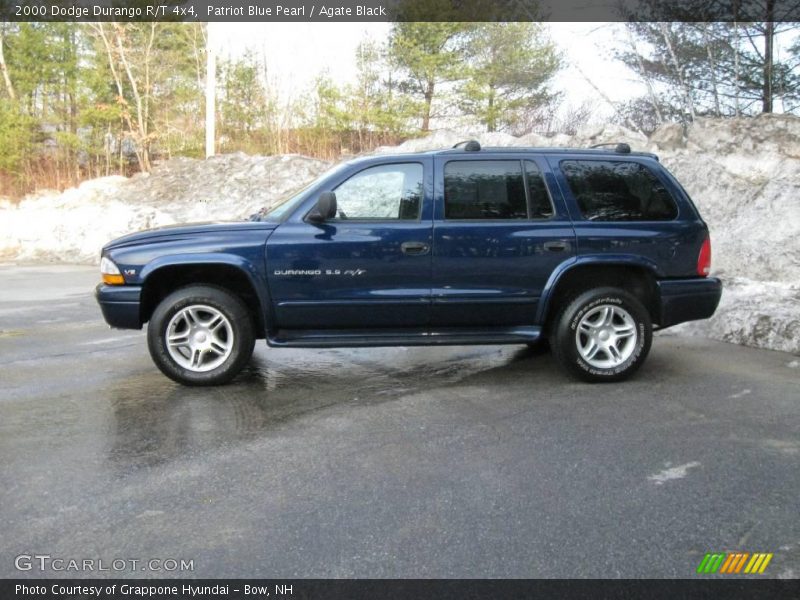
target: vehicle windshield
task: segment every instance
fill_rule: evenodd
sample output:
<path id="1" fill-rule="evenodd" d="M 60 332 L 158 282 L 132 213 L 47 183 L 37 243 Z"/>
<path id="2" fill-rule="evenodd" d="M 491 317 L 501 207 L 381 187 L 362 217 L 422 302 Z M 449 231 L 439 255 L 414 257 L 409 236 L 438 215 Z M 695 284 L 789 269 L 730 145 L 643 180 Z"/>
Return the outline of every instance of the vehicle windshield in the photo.
<path id="1" fill-rule="evenodd" d="M 322 179 L 331 175 L 345 165 L 337 164 L 326 171 L 301 188 L 296 189 L 285 195 L 275 203 L 269 211 L 265 212 L 260 211 L 249 218 L 256 221 L 280 222 L 294 210 L 301 202 L 305 194 L 311 187 L 315 185 Z"/>

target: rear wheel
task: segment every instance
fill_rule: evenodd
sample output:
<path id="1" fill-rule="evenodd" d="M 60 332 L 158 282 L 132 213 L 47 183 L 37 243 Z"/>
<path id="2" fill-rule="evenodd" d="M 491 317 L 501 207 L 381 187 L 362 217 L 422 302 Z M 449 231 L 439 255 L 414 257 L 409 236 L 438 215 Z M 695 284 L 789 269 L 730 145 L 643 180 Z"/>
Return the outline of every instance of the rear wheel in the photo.
<path id="1" fill-rule="evenodd" d="M 250 359 L 254 348 L 255 340 L 252 321 L 245 305 L 239 298 L 223 289 L 209 286 L 190 286 L 176 291 L 164 298 L 154 311 L 148 327 L 148 347 L 154 362 L 163 373 L 174 380 L 187 385 L 219 385 L 227 382 L 237 375 Z"/>
<path id="2" fill-rule="evenodd" d="M 590 290 L 582 293 L 569 302 L 556 319 L 552 341 L 553 352 L 561 367 L 573 376 L 589 382 L 618 381 L 631 376 L 643 363 L 649 351 L 652 340 L 652 325 L 648 311 L 637 298 L 624 290 L 609 287 Z"/>

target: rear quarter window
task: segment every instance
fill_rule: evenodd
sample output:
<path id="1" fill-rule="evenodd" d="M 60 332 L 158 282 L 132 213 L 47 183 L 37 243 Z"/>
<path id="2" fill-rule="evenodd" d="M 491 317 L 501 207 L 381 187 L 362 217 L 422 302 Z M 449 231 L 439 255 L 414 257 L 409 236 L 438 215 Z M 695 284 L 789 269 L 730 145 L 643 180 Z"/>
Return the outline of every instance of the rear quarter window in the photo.
<path id="1" fill-rule="evenodd" d="M 627 161 L 563 160 L 560 166 L 583 217 L 588 220 L 597 221 L 665 221 L 674 220 L 679 213 L 674 199 L 659 178 L 647 167 L 637 162 Z"/>

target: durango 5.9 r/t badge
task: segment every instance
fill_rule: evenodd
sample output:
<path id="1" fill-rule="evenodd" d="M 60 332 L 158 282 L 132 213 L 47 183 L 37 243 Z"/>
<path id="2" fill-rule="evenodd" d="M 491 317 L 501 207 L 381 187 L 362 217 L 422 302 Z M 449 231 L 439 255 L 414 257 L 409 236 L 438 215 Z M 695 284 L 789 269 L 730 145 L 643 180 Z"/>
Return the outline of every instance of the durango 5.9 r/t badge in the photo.
<path id="1" fill-rule="evenodd" d="M 329 269 L 322 270 L 320 269 L 305 270 L 289 269 L 284 270 L 276 270 L 272 273 L 277 276 L 349 276 L 353 277 L 363 275 L 367 272 L 365 269 L 353 269 L 349 270 Z"/>

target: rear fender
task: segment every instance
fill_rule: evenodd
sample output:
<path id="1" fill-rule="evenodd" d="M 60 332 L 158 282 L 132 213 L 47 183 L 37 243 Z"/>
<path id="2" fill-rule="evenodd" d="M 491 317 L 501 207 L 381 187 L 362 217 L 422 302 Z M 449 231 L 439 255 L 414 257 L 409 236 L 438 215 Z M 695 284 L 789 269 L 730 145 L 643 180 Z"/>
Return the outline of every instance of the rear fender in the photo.
<path id="1" fill-rule="evenodd" d="M 636 255 L 620 254 L 604 254 L 600 255 L 581 255 L 562 262 L 553 272 L 545 285 L 537 310 L 535 323 L 543 326 L 545 317 L 548 313 L 550 303 L 560 280 L 571 270 L 589 265 L 632 267 L 643 268 L 652 273 L 655 278 L 665 277 L 663 273 L 655 262 L 644 257 Z"/>

